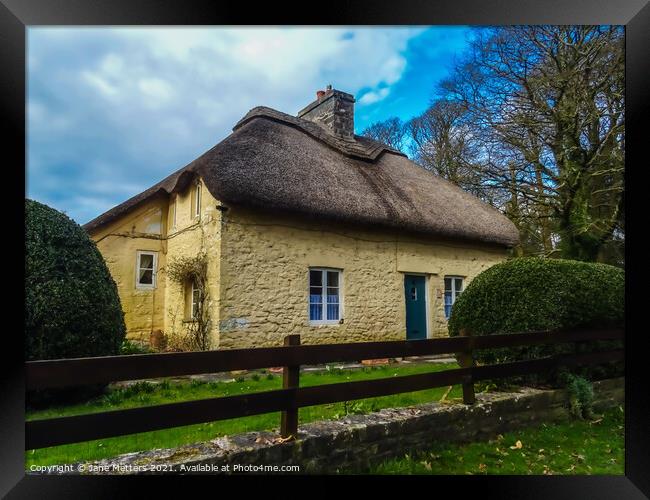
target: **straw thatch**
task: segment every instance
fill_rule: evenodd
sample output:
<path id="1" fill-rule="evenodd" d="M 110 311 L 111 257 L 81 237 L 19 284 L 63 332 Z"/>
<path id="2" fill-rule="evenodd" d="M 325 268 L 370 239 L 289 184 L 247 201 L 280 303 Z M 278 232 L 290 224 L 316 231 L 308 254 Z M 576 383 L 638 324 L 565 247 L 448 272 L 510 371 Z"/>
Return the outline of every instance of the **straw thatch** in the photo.
<path id="1" fill-rule="evenodd" d="M 184 188 L 195 175 L 199 175 L 212 195 L 223 203 L 286 213 L 295 213 L 344 223 L 370 225 L 428 234 L 440 237 L 512 246 L 518 241 L 518 233 L 513 223 L 495 209 L 450 183 L 421 168 L 399 152 L 373 140 L 358 136 L 353 141 L 338 138 L 318 124 L 263 107 L 256 107 L 238 122 L 229 136 L 194 161 L 147 190 L 106 212 L 83 226 L 90 231 L 112 220 L 158 193 L 170 193 Z"/>

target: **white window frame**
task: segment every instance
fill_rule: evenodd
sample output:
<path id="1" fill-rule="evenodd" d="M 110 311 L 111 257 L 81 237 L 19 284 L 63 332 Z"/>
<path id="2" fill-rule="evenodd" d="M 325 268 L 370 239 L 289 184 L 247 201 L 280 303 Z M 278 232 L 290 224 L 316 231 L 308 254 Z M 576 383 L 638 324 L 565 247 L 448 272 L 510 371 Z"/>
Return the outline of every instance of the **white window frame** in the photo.
<path id="1" fill-rule="evenodd" d="M 196 282 L 192 281 L 191 285 L 190 308 L 190 320 L 196 320 L 197 316 L 196 315 L 195 308 L 195 304 L 198 309 L 198 302 L 195 303 L 194 296 L 195 298 L 195 291 L 199 292 L 199 297 L 201 292 L 200 289 L 196 288 Z"/>
<path id="2" fill-rule="evenodd" d="M 173 198 L 172 217 L 172 221 L 171 230 L 175 230 L 177 226 L 177 213 L 178 197 L 176 194 Z"/>
<path id="3" fill-rule="evenodd" d="M 135 270 L 135 278 L 136 288 L 145 290 L 150 289 L 156 289 L 157 273 L 157 263 L 158 253 L 154 251 L 137 251 L 136 263 Z M 144 284 L 140 283 L 141 257 L 143 255 L 153 255 L 152 284 Z"/>
<path id="4" fill-rule="evenodd" d="M 343 273 L 341 269 L 320 267 L 309 267 L 307 277 L 308 285 L 308 295 L 307 312 L 310 325 L 336 325 L 340 324 L 344 316 L 343 311 L 343 296 L 342 292 L 343 288 Z M 321 320 L 312 320 L 310 316 L 311 302 L 310 304 L 311 288 L 311 283 L 310 279 L 312 271 L 319 271 L 323 274 L 321 280 L 323 293 L 322 298 L 322 309 Z M 334 272 L 338 274 L 338 318 L 334 320 L 327 320 L 327 272 Z"/>
<path id="5" fill-rule="evenodd" d="M 194 219 L 199 219 L 200 217 L 201 205 L 201 183 L 197 181 L 195 188 L 194 204 L 193 211 L 194 211 L 193 215 Z"/>
<path id="6" fill-rule="evenodd" d="M 458 295 L 458 291 L 456 289 L 456 279 L 461 279 L 462 283 L 462 289 L 459 293 L 463 293 L 465 289 L 465 277 L 458 275 L 445 275 L 443 281 L 443 311 L 446 306 L 445 301 L 445 295 L 447 291 L 445 282 L 444 282 L 447 278 L 451 279 L 452 289 L 451 287 L 452 299 L 451 306 L 453 307 Z M 448 321 L 449 317 L 445 313 L 445 317 Z"/>

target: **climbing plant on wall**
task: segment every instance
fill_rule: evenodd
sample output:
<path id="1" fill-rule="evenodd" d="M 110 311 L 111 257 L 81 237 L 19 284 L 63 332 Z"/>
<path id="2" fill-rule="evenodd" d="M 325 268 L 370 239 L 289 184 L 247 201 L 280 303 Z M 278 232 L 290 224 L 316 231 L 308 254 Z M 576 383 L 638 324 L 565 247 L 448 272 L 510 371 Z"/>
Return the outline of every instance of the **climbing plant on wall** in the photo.
<path id="1" fill-rule="evenodd" d="M 178 285 L 189 294 L 188 299 L 189 319 L 183 323 L 184 327 L 182 332 L 171 332 L 171 341 L 173 345 L 184 350 L 208 350 L 210 346 L 210 318 L 208 305 L 209 295 L 207 285 L 207 257 L 204 252 L 192 257 L 178 257 L 171 260 L 167 266 L 167 274 L 170 281 Z"/>

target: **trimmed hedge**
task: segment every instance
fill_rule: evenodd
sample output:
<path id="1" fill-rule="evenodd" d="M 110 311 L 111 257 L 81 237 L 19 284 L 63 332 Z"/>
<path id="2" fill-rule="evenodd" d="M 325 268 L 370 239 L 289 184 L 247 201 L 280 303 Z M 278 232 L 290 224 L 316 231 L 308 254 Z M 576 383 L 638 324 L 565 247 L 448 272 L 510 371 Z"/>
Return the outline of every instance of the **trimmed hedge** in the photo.
<path id="1" fill-rule="evenodd" d="M 114 355 L 118 354 L 126 333 L 123 314 L 116 286 L 100 253 L 93 242 L 82 228 L 64 214 L 36 201 L 25 200 L 26 253 L 25 300 L 25 355 L 27 360 Z"/>
<path id="2" fill-rule="evenodd" d="M 473 335 L 485 335 L 505 333 L 519 333 L 540 330 L 563 330 L 587 327 L 602 328 L 624 326 L 624 271 L 620 268 L 604 264 L 559 259 L 517 258 L 493 266 L 477 276 L 458 298 L 452 308 L 449 324 L 449 334 L 454 337 L 464 328 Z M 555 346 L 538 346 L 480 350 L 475 352 L 476 361 L 483 364 L 530 359 L 561 353 L 575 352 L 575 344 L 559 344 Z M 593 379 L 622 374 L 622 365 L 613 363 L 599 367 L 591 367 L 577 371 Z M 601 342 L 586 344 L 584 351 L 621 346 L 620 342 Z M 557 374 L 527 377 L 527 382 L 557 382 Z"/>

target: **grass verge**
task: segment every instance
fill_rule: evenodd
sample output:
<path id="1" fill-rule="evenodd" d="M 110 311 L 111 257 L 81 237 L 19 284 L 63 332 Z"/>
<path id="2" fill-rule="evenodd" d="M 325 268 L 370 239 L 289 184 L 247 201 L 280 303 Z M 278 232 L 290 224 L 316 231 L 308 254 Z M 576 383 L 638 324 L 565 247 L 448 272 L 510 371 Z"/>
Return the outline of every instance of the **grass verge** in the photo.
<path id="1" fill-rule="evenodd" d="M 25 459 L 26 470 L 32 465 L 49 465 L 101 459 L 129 452 L 159 448 L 168 448 L 213 439 L 220 436 L 260 430 L 279 428 L 280 413 L 272 413 L 168 429 L 34 450 L 26 450 Z M 281 377 L 263 370 L 255 373 L 251 378 L 239 378 L 232 382 L 201 382 L 197 381 L 177 383 L 167 381 L 157 384 L 142 382 L 126 388 L 114 389 L 102 396 L 81 404 L 57 407 L 27 412 L 27 420 L 58 417 L 209 398 L 265 391 L 281 388 Z M 304 423 L 317 420 L 336 419 L 352 413 L 367 413 L 383 408 L 409 406 L 439 400 L 448 389 L 443 387 L 421 391 L 304 408 L 300 409 L 299 422 Z M 455 364 L 428 364 L 368 366 L 357 370 L 345 370 L 335 369 L 321 372 L 301 373 L 300 386 L 309 386 L 440 371 L 459 367 Z M 447 399 L 461 398 L 460 386 L 454 386 Z"/>
<path id="2" fill-rule="evenodd" d="M 466 444 L 436 443 L 428 451 L 389 460 L 365 472 L 372 474 L 511 474 L 561 475 L 582 474 L 624 474 L 624 414 L 621 406 L 591 420 L 574 420 L 553 424 L 542 424 L 538 427 L 500 435 L 494 440 Z"/>

